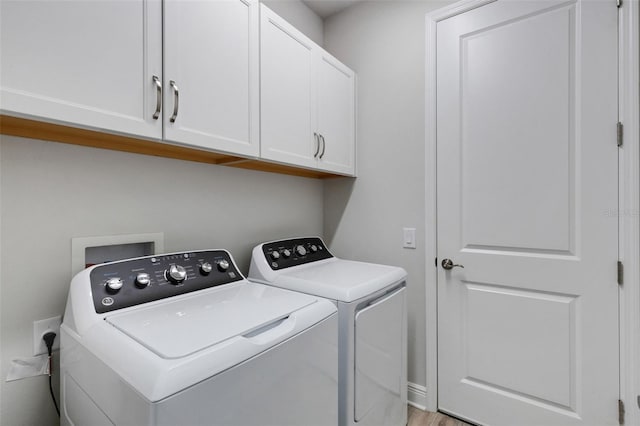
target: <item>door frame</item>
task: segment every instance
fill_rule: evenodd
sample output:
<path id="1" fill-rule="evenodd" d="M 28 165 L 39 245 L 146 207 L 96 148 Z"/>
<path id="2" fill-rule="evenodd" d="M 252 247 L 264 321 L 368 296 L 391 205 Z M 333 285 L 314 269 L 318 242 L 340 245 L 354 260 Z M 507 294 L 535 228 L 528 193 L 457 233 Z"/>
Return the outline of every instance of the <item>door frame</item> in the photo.
<path id="1" fill-rule="evenodd" d="M 616 214 L 619 219 L 619 259 L 624 263 L 624 284 L 619 287 L 620 381 L 620 399 L 624 402 L 626 414 L 625 424 L 640 424 L 640 365 L 632 361 L 640 359 L 640 149 L 639 145 L 640 129 L 640 19 L 640 3 L 636 0 L 623 0 L 619 11 L 619 120 L 624 124 L 624 142 L 619 151 L 619 203 L 617 212 L 603 212 L 603 214 Z M 437 412 L 438 406 L 437 376 L 438 370 L 437 324 L 438 312 L 437 295 L 438 269 L 434 261 L 437 256 L 437 225 L 436 202 L 437 179 L 436 102 L 436 24 L 443 20 L 496 1 L 492 0 L 462 0 L 426 14 L 425 113 L 425 232 L 426 379 L 426 394 L 423 401 L 414 401 L 415 405 Z M 615 123 L 612 123 L 612 134 L 611 143 L 615 143 Z M 616 0 L 606 0 L 612 2 L 612 7 L 616 7 Z"/>

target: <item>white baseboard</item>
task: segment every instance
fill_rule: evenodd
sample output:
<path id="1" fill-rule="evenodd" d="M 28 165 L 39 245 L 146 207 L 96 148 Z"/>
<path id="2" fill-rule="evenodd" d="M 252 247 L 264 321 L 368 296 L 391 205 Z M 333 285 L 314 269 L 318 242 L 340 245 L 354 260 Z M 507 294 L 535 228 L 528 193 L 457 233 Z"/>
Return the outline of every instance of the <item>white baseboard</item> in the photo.
<path id="1" fill-rule="evenodd" d="M 427 390 L 425 386 L 424 386 L 409 382 L 408 385 L 408 404 L 414 407 L 422 410 L 426 410 L 427 402 Z"/>

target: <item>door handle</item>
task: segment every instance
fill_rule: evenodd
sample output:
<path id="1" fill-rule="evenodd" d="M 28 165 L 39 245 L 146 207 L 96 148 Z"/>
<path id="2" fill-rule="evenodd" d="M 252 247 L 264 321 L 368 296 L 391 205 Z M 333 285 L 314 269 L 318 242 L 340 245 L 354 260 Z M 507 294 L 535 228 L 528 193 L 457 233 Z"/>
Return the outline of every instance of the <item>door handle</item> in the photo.
<path id="1" fill-rule="evenodd" d="M 314 137 L 316 144 L 316 150 L 314 156 L 316 159 L 320 150 L 320 141 L 319 136 L 317 132 L 314 132 Z"/>
<path id="2" fill-rule="evenodd" d="M 162 104 L 162 84 L 159 78 L 160 77 L 158 77 L 154 75 L 153 80 L 156 86 L 157 92 L 157 96 L 156 109 L 153 115 L 153 119 L 158 119 L 160 115 Z"/>
<path id="3" fill-rule="evenodd" d="M 319 156 L 320 159 L 322 159 L 325 153 L 326 145 L 324 136 L 320 134 L 319 136 L 322 141 L 322 152 Z"/>
<path id="4" fill-rule="evenodd" d="M 179 90 L 177 85 L 175 81 L 171 80 L 169 85 L 173 88 L 174 94 L 174 104 L 173 113 L 171 117 L 170 118 L 170 122 L 173 123 L 175 122 L 178 114 L 179 102 Z"/>
<path id="5" fill-rule="evenodd" d="M 443 259 L 441 263 L 442 267 L 446 270 L 450 270 L 454 268 L 455 267 L 459 267 L 464 268 L 464 266 L 460 264 L 454 264 L 452 260 L 450 259 Z"/>

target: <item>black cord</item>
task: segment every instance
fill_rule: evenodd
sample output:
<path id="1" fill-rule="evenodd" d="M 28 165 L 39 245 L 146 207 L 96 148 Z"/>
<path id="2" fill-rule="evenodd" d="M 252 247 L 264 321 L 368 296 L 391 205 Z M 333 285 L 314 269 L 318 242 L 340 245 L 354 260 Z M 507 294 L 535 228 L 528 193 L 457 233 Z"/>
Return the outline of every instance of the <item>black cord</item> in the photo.
<path id="1" fill-rule="evenodd" d="M 49 375 L 49 387 L 53 403 L 57 413 L 59 417 L 60 415 L 60 413 L 54 393 L 52 385 L 52 376 L 50 372 Z M 49 369 L 51 369 L 51 358 L 49 358 Z"/>
<path id="2" fill-rule="evenodd" d="M 53 332 L 49 332 L 43 335 L 43 339 L 47 347 L 48 353 L 48 360 L 49 364 L 48 367 L 49 383 L 49 387 L 52 399 L 58 416 L 60 416 L 60 412 L 54 393 L 52 383 L 52 351 L 53 343 L 57 334 Z"/>

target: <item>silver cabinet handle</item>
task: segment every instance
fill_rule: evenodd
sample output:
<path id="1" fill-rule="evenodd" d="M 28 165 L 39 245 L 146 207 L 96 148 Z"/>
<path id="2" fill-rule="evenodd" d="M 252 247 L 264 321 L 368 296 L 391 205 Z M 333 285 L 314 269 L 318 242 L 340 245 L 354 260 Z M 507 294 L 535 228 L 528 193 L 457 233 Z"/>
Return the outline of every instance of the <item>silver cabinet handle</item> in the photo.
<path id="1" fill-rule="evenodd" d="M 314 154 L 314 158 L 316 158 L 317 157 L 320 150 L 320 142 L 318 133 L 314 132 L 314 139 L 316 143 L 316 150 Z"/>
<path id="2" fill-rule="evenodd" d="M 161 110 L 162 104 L 162 84 L 159 78 L 159 77 L 154 75 L 153 80 L 156 86 L 157 92 L 157 98 L 156 109 L 153 115 L 153 119 L 157 120 L 159 118 Z"/>
<path id="3" fill-rule="evenodd" d="M 319 156 L 320 159 L 322 159 L 325 153 L 326 145 L 325 139 L 323 135 L 320 134 L 319 136 L 322 141 L 322 152 Z"/>
<path id="4" fill-rule="evenodd" d="M 179 102 L 179 90 L 177 85 L 175 81 L 171 80 L 170 82 L 170 86 L 172 87 L 174 94 L 174 104 L 173 113 L 171 117 L 170 118 L 170 122 L 173 123 L 175 122 L 178 114 Z"/>
<path id="5" fill-rule="evenodd" d="M 455 267 L 459 267 L 464 268 L 464 266 L 460 264 L 454 264 L 452 260 L 450 259 L 443 259 L 441 263 L 442 267 L 446 270 L 450 270 L 454 268 Z"/>

